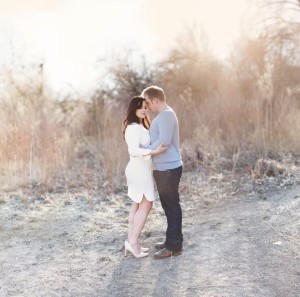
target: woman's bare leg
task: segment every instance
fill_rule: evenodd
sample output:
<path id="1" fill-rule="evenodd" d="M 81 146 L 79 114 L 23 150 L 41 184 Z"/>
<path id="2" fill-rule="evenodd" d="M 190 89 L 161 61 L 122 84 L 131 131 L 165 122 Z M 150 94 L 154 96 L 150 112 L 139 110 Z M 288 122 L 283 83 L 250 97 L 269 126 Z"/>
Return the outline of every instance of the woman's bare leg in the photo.
<path id="1" fill-rule="evenodd" d="M 138 208 L 134 216 L 133 227 L 132 225 L 131 233 L 129 239 L 129 243 L 136 252 L 138 253 L 140 252 L 140 248 L 138 243 L 138 239 L 141 232 L 146 222 L 147 218 L 148 215 L 152 207 L 152 202 L 148 201 L 144 196 L 141 203 L 139 203 Z"/>
<path id="2" fill-rule="evenodd" d="M 127 239 L 129 243 L 130 236 L 131 234 L 134 221 L 134 217 L 138 209 L 139 205 L 138 203 L 134 202 L 133 202 L 131 206 L 131 207 L 128 218 L 128 237 Z"/>

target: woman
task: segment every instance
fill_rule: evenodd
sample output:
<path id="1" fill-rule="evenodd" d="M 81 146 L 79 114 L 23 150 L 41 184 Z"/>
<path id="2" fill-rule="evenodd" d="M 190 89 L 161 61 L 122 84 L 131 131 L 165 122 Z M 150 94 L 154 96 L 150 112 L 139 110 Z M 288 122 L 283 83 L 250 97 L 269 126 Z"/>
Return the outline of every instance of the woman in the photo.
<path id="1" fill-rule="evenodd" d="M 149 255 L 146 253 L 149 249 L 141 247 L 138 241 L 139 236 L 145 224 L 148 214 L 152 207 L 152 203 L 155 199 L 154 190 L 154 185 L 152 173 L 152 160 L 150 156 L 164 152 L 167 148 L 161 145 L 154 150 L 144 148 L 150 144 L 150 137 L 149 133 L 150 121 L 147 111 L 147 106 L 143 97 L 136 96 L 131 99 L 127 112 L 127 116 L 124 122 L 125 127 L 123 133 L 128 147 L 128 151 L 130 156 L 130 160 L 126 168 L 125 172 L 128 188 L 128 195 L 133 201 L 128 218 L 129 222 L 128 238 L 125 242 L 125 257 L 129 250 L 135 257 L 140 258 Z"/>

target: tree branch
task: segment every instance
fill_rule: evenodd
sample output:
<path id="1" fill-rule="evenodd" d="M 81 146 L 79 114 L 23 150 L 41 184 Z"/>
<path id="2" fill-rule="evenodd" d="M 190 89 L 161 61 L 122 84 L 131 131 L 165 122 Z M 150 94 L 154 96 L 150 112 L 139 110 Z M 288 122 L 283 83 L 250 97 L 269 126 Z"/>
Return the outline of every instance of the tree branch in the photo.
<path id="1" fill-rule="evenodd" d="M 275 1 L 268 1 L 263 3 L 258 7 L 260 8 L 264 8 L 271 5 L 283 5 L 288 4 L 298 7 L 300 10 L 300 0 L 297 0 L 297 2 L 294 2 L 286 0 L 281 0 L 277 1 L 273 0 Z"/>

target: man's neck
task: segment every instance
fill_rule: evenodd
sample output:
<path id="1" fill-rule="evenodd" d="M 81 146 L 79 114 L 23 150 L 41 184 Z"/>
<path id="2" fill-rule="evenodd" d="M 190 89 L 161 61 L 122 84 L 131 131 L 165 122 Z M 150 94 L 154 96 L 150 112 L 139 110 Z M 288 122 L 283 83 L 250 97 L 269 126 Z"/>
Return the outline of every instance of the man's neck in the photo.
<path id="1" fill-rule="evenodd" d="M 167 102 L 162 102 L 158 107 L 156 115 L 157 113 L 157 115 L 169 107 L 168 106 L 166 103 Z"/>

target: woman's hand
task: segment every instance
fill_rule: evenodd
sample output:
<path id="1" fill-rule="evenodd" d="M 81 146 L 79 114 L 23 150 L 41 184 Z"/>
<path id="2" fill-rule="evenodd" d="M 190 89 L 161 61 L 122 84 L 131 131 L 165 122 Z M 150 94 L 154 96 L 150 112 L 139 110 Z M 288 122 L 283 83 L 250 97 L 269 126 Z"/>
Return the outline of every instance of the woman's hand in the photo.
<path id="1" fill-rule="evenodd" d="M 156 155 L 161 153 L 167 150 L 168 147 L 163 147 L 163 142 L 160 146 L 155 149 L 156 150 L 151 151 L 150 155 Z"/>

